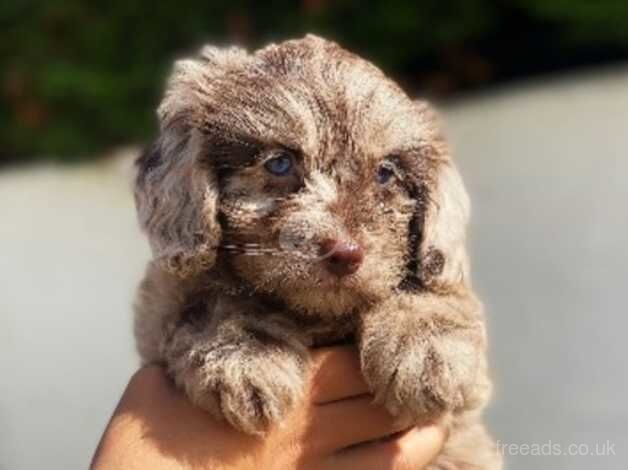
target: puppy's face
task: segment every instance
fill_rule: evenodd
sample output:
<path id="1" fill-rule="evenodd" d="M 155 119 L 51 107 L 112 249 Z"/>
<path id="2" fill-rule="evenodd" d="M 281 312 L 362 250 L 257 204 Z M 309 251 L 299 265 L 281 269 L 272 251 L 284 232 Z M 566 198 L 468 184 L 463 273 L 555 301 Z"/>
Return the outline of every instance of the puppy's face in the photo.
<path id="1" fill-rule="evenodd" d="M 309 311 L 339 313 L 348 312 L 366 302 L 375 301 L 391 293 L 408 274 L 411 223 L 418 209 L 402 156 L 396 153 L 378 155 L 365 149 L 339 149 L 337 158 L 324 159 L 318 154 L 306 154 L 302 149 L 272 145 L 258 151 L 247 165 L 232 170 L 221 177 L 221 210 L 223 215 L 223 252 L 237 273 L 258 290 L 276 295 L 293 307 Z M 356 141 L 369 142 L 363 137 L 357 136 Z"/>
<path id="2" fill-rule="evenodd" d="M 412 101 L 375 67 L 329 42 L 309 36 L 305 39 L 268 47 L 250 56 L 239 50 L 204 49 L 201 61 L 180 62 L 160 110 L 162 136 L 155 149 L 140 159 L 137 199 L 143 224 L 152 234 L 153 249 L 177 271 L 206 269 L 215 262 L 216 253 L 244 281 L 258 291 L 278 297 L 294 309 L 321 314 L 343 314 L 386 297 L 398 287 L 420 283 L 420 270 L 441 274 L 445 266 L 444 252 L 430 245 L 421 250 L 430 197 L 435 198 L 440 165 L 447 161 L 446 149 L 428 107 Z M 164 199 L 176 201 L 167 214 L 160 209 Z"/>

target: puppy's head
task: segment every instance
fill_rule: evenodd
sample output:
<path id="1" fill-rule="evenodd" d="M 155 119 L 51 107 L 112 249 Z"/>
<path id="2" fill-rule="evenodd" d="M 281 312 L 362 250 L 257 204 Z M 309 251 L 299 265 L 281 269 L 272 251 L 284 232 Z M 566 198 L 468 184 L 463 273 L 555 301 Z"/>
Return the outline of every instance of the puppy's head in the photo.
<path id="1" fill-rule="evenodd" d="M 178 62 L 159 110 L 161 133 L 155 144 L 138 161 L 136 197 L 141 224 L 148 234 L 156 258 L 164 268 L 185 278 L 211 268 L 219 256 L 247 284 L 259 291 L 281 298 L 291 308 L 322 314 L 341 314 L 388 296 L 398 288 L 446 291 L 465 281 L 468 272 L 463 236 L 468 215 L 468 199 L 432 112 L 425 103 L 412 101 L 374 66 L 330 42 L 309 35 L 303 39 L 270 46 L 250 55 L 240 49 L 205 48 L 197 59 Z"/>

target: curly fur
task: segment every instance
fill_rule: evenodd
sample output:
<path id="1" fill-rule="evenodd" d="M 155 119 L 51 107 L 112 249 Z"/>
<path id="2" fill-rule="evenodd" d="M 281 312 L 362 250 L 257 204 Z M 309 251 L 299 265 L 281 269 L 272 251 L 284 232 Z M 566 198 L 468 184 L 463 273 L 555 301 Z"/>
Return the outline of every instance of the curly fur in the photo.
<path id="1" fill-rule="evenodd" d="M 375 397 L 393 413 L 409 415 L 416 420 L 441 419 L 447 422 L 451 433 L 443 452 L 432 465 L 434 469 L 498 469 L 501 463 L 481 423 L 479 412 L 491 394 L 486 362 L 486 339 L 482 309 L 471 289 L 465 239 L 470 204 L 432 109 L 425 103 L 411 100 L 373 65 L 321 38 L 311 37 L 269 46 L 250 55 L 241 49 L 204 48 L 196 59 L 177 62 L 159 111 L 160 137 L 139 159 L 135 193 L 140 223 L 148 236 L 154 255 L 138 295 L 135 326 L 138 348 L 144 362 L 163 362 L 176 383 L 199 405 L 245 432 L 261 435 L 270 424 L 280 421 L 299 397 L 309 366 L 308 347 L 353 339 L 359 348 L 363 373 Z M 357 272 L 339 278 L 325 269 L 326 255 L 320 249 L 330 238 L 362 246 L 365 255 Z M 263 166 L 278 150 L 292 154 L 294 170 L 284 177 L 272 176 Z M 384 183 L 375 176 L 383 164 L 395 174 Z"/>

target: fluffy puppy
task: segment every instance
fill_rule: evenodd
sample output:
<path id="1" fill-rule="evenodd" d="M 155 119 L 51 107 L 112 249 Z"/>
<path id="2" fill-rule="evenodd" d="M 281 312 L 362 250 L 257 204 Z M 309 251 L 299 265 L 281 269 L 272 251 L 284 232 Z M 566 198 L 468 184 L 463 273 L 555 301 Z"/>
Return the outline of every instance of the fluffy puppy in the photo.
<path id="1" fill-rule="evenodd" d="M 140 222 L 149 239 L 154 254 L 138 296 L 135 327 L 139 351 L 144 362 L 161 362 L 193 402 L 249 434 L 262 434 L 270 424 L 280 421 L 299 397 L 308 369 L 308 347 L 352 340 L 359 349 L 363 374 L 375 397 L 393 413 L 408 415 L 416 420 L 447 419 L 451 432 L 445 449 L 432 468 L 499 469 L 499 460 L 478 416 L 489 395 L 490 385 L 486 371 L 486 340 L 482 308 L 471 291 L 464 239 L 470 204 L 433 112 L 426 103 L 412 100 L 376 67 L 326 40 L 309 35 L 303 39 L 271 45 L 250 55 L 241 49 L 204 48 L 196 59 L 177 62 L 159 111 L 160 136 L 139 159 L 135 194 Z"/>

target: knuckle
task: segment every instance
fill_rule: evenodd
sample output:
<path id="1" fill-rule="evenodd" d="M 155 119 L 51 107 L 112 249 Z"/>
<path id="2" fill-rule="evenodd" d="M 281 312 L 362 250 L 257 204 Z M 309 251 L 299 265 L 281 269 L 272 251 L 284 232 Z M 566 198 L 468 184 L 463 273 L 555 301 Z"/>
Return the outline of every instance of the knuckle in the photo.
<path id="1" fill-rule="evenodd" d="M 144 366 L 134 373 L 129 382 L 129 390 L 142 390 L 146 388 L 152 388 L 158 386 L 163 386 L 166 380 L 164 373 L 161 367 L 154 365 Z"/>

